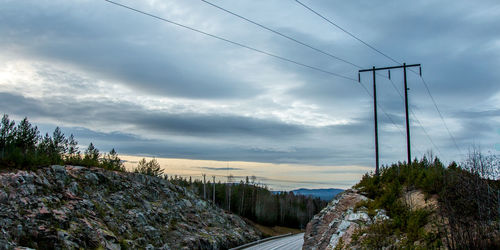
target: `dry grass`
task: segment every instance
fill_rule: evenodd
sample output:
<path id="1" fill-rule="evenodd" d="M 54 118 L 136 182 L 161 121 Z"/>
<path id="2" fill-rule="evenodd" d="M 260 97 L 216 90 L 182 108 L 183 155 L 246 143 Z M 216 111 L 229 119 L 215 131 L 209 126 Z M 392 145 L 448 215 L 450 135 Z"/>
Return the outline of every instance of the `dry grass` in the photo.
<path id="1" fill-rule="evenodd" d="M 279 226 L 269 227 L 253 223 L 254 226 L 263 233 L 264 237 L 269 237 L 281 235 L 289 233 L 295 234 L 304 232 L 304 230 L 297 229 L 284 227 Z"/>

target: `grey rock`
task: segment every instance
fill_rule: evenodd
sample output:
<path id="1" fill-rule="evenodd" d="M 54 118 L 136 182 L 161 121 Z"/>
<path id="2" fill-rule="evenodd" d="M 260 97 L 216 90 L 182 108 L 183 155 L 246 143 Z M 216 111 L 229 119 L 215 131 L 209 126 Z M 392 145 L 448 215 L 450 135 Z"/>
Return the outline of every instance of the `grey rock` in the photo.
<path id="1" fill-rule="evenodd" d="M 8 200 L 8 195 L 5 191 L 0 189 L 0 203 L 6 203 Z"/>
<path id="2" fill-rule="evenodd" d="M 170 248 L 168 244 L 169 243 L 166 243 L 160 247 L 159 250 L 169 250 Z M 213 248 L 216 249 L 218 248 Z"/>
<path id="3" fill-rule="evenodd" d="M 259 239 L 261 235 L 257 230 L 235 215 L 226 214 L 223 210 L 210 206 L 191 191 L 173 184 L 163 179 L 137 174 L 108 171 L 96 168 L 53 166 L 41 168 L 34 172 L 24 171 L 5 172 L 0 174 L 0 249 L 12 249 L 24 244 L 21 240 L 33 241 L 36 248 L 45 247 L 56 249 L 94 249 L 100 246 L 109 249 L 118 249 L 122 246 L 132 249 L 148 247 L 152 249 L 180 249 L 184 248 L 207 249 L 223 249 Z M 44 239 L 42 245 L 37 245 L 40 239 Z"/>
<path id="4" fill-rule="evenodd" d="M 78 188 L 78 183 L 73 181 L 74 182 L 71 182 L 68 186 L 68 190 L 74 195 L 76 195 L 77 194 L 79 189 Z"/>
<path id="5" fill-rule="evenodd" d="M 34 181 L 36 184 L 45 186 L 49 186 L 50 184 L 47 179 L 43 176 L 37 175 Z"/>
<path id="6" fill-rule="evenodd" d="M 184 205 L 187 207 L 191 207 L 192 205 L 192 204 L 189 200 L 183 199 Z"/>
<path id="7" fill-rule="evenodd" d="M 90 184 L 98 184 L 99 180 L 99 179 L 96 174 L 92 173 L 88 173 L 84 176 L 86 177 L 84 178 L 88 180 Z"/>
<path id="8" fill-rule="evenodd" d="M 145 234 L 152 238 L 156 240 L 159 239 L 160 235 L 159 236 L 159 231 L 155 228 L 151 226 L 147 225 L 149 226 L 145 226 L 144 229 Z"/>
<path id="9" fill-rule="evenodd" d="M 145 225 L 147 224 L 146 219 L 143 213 L 139 212 L 137 212 L 135 216 L 136 217 L 136 221 L 138 225 Z"/>
<path id="10" fill-rule="evenodd" d="M 20 224 L 18 224 L 17 227 L 16 235 L 19 237 L 22 237 L 23 235 L 23 226 Z"/>
<path id="11" fill-rule="evenodd" d="M 58 173 L 66 173 L 66 170 L 64 166 L 58 165 L 53 165 L 52 164 L 51 169 L 54 171 Z"/>
<path id="12" fill-rule="evenodd" d="M 61 240 L 63 241 L 68 239 L 69 238 L 69 234 L 65 231 L 59 230 L 58 232 L 57 230 L 57 235 L 60 241 Z"/>

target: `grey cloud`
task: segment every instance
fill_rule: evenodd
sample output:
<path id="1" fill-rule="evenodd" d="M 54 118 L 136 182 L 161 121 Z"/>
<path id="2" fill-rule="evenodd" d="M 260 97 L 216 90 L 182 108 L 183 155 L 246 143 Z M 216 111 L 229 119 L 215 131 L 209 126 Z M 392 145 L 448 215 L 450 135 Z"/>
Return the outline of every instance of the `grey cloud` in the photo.
<path id="1" fill-rule="evenodd" d="M 480 3 L 465 1 L 454 2 L 452 7 L 445 3 L 432 2 L 418 2 L 406 3 L 394 1 L 389 1 L 382 4 L 360 3 L 355 8 L 354 3 L 347 2 L 331 5 L 327 3 L 304 1 L 310 5 L 320 10 L 333 20 L 361 38 L 400 61 L 406 60 L 407 63 L 422 63 L 425 77 L 436 98 L 443 103 L 461 101 L 471 102 L 476 98 L 480 99 L 489 97 L 497 90 L 494 83 L 500 76 L 496 69 L 500 64 L 490 52 L 484 49 L 486 44 L 500 37 L 499 29 L 491 29 L 498 23 L 498 19 L 493 17 L 495 1 L 484 1 Z M 379 55 L 374 56 L 369 50 L 363 53 L 353 53 L 361 56 L 358 60 L 369 66 L 387 66 L 394 63 Z M 413 89 L 418 92 L 419 96 L 423 96 L 427 94 L 421 83 Z M 481 11 L 487 13 L 487 9 L 491 11 L 490 16 L 480 15 Z M 339 30 L 331 26 L 331 33 Z M 470 14 L 476 14 L 477 18 L 470 18 Z M 353 10 L 357 11 L 357 15 L 352 15 Z M 318 18 L 311 13 L 311 18 Z M 353 43 L 358 42 L 351 38 Z"/>
<path id="2" fill-rule="evenodd" d="M 187 135 L 216 135 L 220 136 L 237 135 L 241 135 L 258 136 L 280 138 L 291 136 L 299 136 L 307 131 L 299 126 L 286 124 L 269 120 L 264 120 L 247 117 L 241 117 L 225 115 L 210 115 L 188 114 L 150 114 L 142 117 L 135 117 L 140 126 L 149 129 L 157 131 L 164 131 Z"/>
<path id="3" fill-rule="evenodd" d="M 107 123 L 108 127 L 117 122 L 133 125 L 139 129 L 152 131 L 156 133 L 196 136 L 253 136 L 275 138 L 282 138 L 301 135 L 307 132 L 305 128 L 297 125 L 293 125 L 271 120 L 265 120 L 248 117 L 225 115 L 210 115 L 190 113 L 184 114 L 173 114 L 162 112 L 147 111 L 140 107 L 127 103 L 112 103 L 105 100 L 78 102 L 71 99 L 37 100 L 7 93 L 0 93 L 0 105 L 7 108 L 6 112 L 26 115 L 35 118 L 51 117 L 56 120 L 63 120 L 67 122 L 85 123 L 86 121 Z"/>
<path id="4" fill-rule="evenodd" d="M 273 69 L 271 79 L 291 79 L 304 85 L 288 89 L 276 96 L 318 107 L 319 112 L 332 117 L 352 121 L 346 125 L 316 127 L 286 123 L 271 119 L 259 119 L 249 115 L 182 113 L 154 111 L 125 101 L 115 102 L 105 99 L 78 101 L 63 97 L 34 99 L 23 97 L 23 93 L 0 93 L 0 107 L 3 112 L 38 119 L 51 119 L 53 124 L 63 123 L 86 128 L 88 132 L 75 130 L 84 138 L 97 138 L 104 146 L 115 142 L 126 153 L 203 159 L 326 164 L 353 164 L 370 165 L 373 161 L 373 137 L 372 100 L 358 83 L 334 77 L 292 64 L 269 58 L 144 17 L 99 2 L 85 1 L 7 1 L 0 12 L 0 46 L 8 58 L 64 63 L 81 71 L 90 78 L 121 83 L 142 94 L 212 100 L 258 100 L 274 82 L 261 82 L 263 69 Z M 353 2 L 332 3 L 303 0 L 361 38 L 400 61 L 422 63 L 424 76 L 443 114 L 454 117 L 452 126 L 463 128 L 453 133 L 460 145 L 465 145 L 475 138 L 491 143 L 498 110 L 459 111 L 483 103 L 498 92 L 499 66 L 498 41 L 500 30 L 496 28 L 499 14 L 496 1 L 411 2 L 389 1 L 383 3 Z M 272 26 L 282 32 L 365 67 L 388 66 L 394 64 L 292 2 L 231 2 L 220 4 L 233 6 L 235 12 L 250 15 L 257 20 L 270 20 L 269 13 L 299 21 L 296 26 L 287 26 L 286 19 L 276 20 Z M 193 8 L 180 20 L 188 22 L 194 17 L 201 21 L 198 27 L 298 61 L 356 78 L 357 69 L 273 35 L 198 3 L 183 3 Z M 405 145 L 399 132 L 391 128 L 391 120 L 404 127 L 403 101 L 384 77 L 377 77 L 379 104 L 389 115 L 390 119 L 379 109 L 380 132 L 384 149 L 384 160 L 404 159 L 400 152 Z M 411 107 L 418 107 L 421 120 L 434 120 L 431 135 L 446 155 L 453 155 L 454 145 L 446 133 L 421 81 L 415 74 L 409 73 Z M 90 82 L 41 68 L 39 75 L 57 82 L 68 81 L 64 92 L 91 92 Z M 423 151 L 431 147 L 412 119 L 412 134 Z M 112 130 L 114 124 L 128 124 L 135 135 L 120 132 L 99 134 L 98 129 Z M 393 71 L 393 80 L 401 91 L 401 72 Z M 363 84 L 371 93 L 371 77 L 363 74 Z M 124 1 L 151 10 L 154 6 Z M 288 109 L 287 104 L 277 103 L 276 108 Z M 182 142 L 170 138 L 175 135 L 187 140 Z M 157 135 L 162 136 L 161 140 L 146 140 Z M 249 11 L 261 8 L 263 12 Z M 317 31 L 313 36 L 310 29 Z"/>
<path id="5" fill-rule="evenodd" d="M 76 4 L 62 4 L 62 8 L 69 12 L 62 12 L 54 8 L 48 8 L 42 13 L 36 9 L 48 4 L 54 6 L 46 2 L 38 3 L 11 3 L 1 12 L 4 16 L 0 31 L 9 35 L 0 40 L 0 45 L 4 48 L 14 47 L 26 57 L 36 57 L 56 62 L 63 62 L 75 66 L 100 77 L 121 82 L 149 94 L 209 99 L 220 98 L 247 98 L 258 94 L 260 90 L 241 79 L 228 73 L 223 66 L 226 59 L 217 51 L 197 53 L 182 46 L 197 46 L 187 41 L 183 44 L 174 38 L 180 28 L 159 22 L 152 22 L 146 18 L 134 15 L 132 20 L 122 18 L 130 16 L 129 12 L 112 8 L 104 8 L 102 3 L 80 3 L 82 8 L 95 9 L 91 20 L 86 13 L 75 10 Z M 21 17 L 14 16 L 21 11 L 30 13 Z M 166 35 L 151 37 L 155 31 Z M 22 48 L 16 44 L 23 44 Z"/>
<path id="6" fill-rule="evenodd" d="M 453 115 L 456 117 L 461 118 L 467 118 L 474 119 L 481 118 L 485 118 L 500 117 L 500 109 L 490 109 L 492 110 L 476 111 L 467 111 L 457 112 Z"/>
<path id="7" fill-rule="evenodd" d="M 107 152 L 113 147 L 121 153 L 130 154 L 155 155 L 162 157 L 170 157 L 196 159 L 223 160 L 236 160 L 285 163 L 304 163 L 313 161 L 319 165 L 327 165 L 334 161 L 340 164 L 364 164 L 371 161 L 365 152 L 370 149 L 362 146 L 355 149 L 345 146 L 346 140 L 352 140 L 349 144 L 363 145 L 371 130 L 366 129 L 368 125 L 358 123 L 352 126 L 342 125 L 325 128 L 315 128 L 286 124 L 270 120 L 261 120 L 252 118 L 224 116 L 210 116 L 193 114 L 177 115 L 149 113 L 139 107 L 124 103 L 96 102 L 79 103 L 68 100 L 46 100 L 41 101 L 5 93 L 0 93 L 0 106 L 5 108 L 5 113 L 25 114 L 32 120 L 52 118 L 54 124 L 64 127 L 60 124 L 85 124 L 89 121 L 94 122 L 86 125 L 91 128 L 93 123 L 101 123 L 110 128 L 113 123 L 129 124 L 143 131 L 149 131 L 153 134 L 181 134 L 198 138 L 197 143 L 175 141 L 167 139 L 145 139 L 138 135 L 128 134 L 119 131 L 104 133 L 90 129 L 69 127 L 62 131 L 68 135 L 72 132 L 83 147 L 93 142 Z M 297 145 L 287 150 L 266 146 L 266 144 L 275 142 L 284 145 Z M 230 140 L 216 144 L 205 141 L 211 137 L 219 138 L 225 137 Z M 234 138 L 259 137 L 264 140 L 256 144 L 251 140 L 234 140 Z M 44 131 L 51 132 L 54 126 L 44 126 Z M 322 143 L 325 137 L 330 138 L 327 144 Z M 353 133 L 358 135 L 359 139 L 352 138 Z"/>

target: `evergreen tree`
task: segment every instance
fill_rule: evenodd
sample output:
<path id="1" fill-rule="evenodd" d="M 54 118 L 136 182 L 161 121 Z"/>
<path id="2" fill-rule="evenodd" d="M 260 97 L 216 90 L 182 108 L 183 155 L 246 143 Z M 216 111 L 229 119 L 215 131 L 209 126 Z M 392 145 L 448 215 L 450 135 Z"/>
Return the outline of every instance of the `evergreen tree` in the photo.
<path id="1" fill-rule="evenodd" d="M 15 145 L 19 148 L 21 149 L 22 154 L 26 157 L 29 153 L 34 151 L 37 141 L 38 143 L 39 137 L 39 132 L 37 127 L 32 127 L 27 118 L 28 117 L 25 117 L 16 128 L 15 131 Z"/>
<path id="2" fill-rule="evenodd" d="M 53 146 L 52 148 L 53 143 L 52 138 L 46 133 L 45 135 L 38 144 L 37 147 L 37 153 L 38 163 L 41 165 L 48 165 L 53 162 L 51 162 L 51 155 L 53 155 Z"/>
<path id="3" fill-rule="evenodd" d="M 110 151 L 110 153 L 105 156 L 103 160 L 102 167 L 110 170 L 123 171 L 125 171 L 123 164 L 117 154 L 114 148 Z"/>
<path id="4" fill-rule="evenodd" d="M 100 155 L 99 150 L 92 144 L 94 143 L 90 143 L 90 144 L 86 150 L 85 149 L 85 153 L 83 161 L 86 166 L 98 166 L 99 164 L 99 159 Z"/>
<path id="5" fill-rule="evenodd" d="M 64 135 L 61 131 L 59 127 L 55 127 L 57 128 L 54 130 L 52 139 L 53 143 L 53 147 L 56 154 L 61 155 L 67 153 L 68 149 L 68 139 L 66 139 Z"/>
<path id="6" fill-rule="evenodd" d="M 68 139 L 68 149 L 67 153 L 71 156 L 74 155 L 79 154 L 78 148 L 77 147 L 78 143 L 74 138 L 73 134 L 72 133 Z"/>
<path id="7" fill-rule="evenodd" d="M 161 177 L 162 176 L 164 171 L 161 167 L 157 160 L 154 158 L 148 162 L 147 162 L 145 158 L 143 158 L 138 164 L 137 168 L 134 171 L 134 172 L 152 176 Z M 176 176 L 175 181 L 177 178 Z"/>
<path id="8" fill-rule="evenodd" d="M 14 130 L 15 123 L 14 121 L 10 121 L 10 120 L 7 114 L 4 114 L 0 125 L 0 159 L 4 159 L 6 152 L 11 145 L 13 144 L 14 136 L 15 128 Z"/>

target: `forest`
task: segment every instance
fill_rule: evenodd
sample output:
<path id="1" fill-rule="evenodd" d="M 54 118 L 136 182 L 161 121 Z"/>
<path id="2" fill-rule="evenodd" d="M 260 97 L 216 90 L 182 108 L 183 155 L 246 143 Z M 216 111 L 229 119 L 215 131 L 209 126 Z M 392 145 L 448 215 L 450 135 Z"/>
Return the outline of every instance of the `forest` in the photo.
<path id="1" fill-rule="evenodd" d="M 198 180 L 188 180 L 187 178 L 175 177 L 171 177 L 171 182 L 191 189 L 198 193 L 200 197 L 213 202 L 218 206 L 232 212 L 249 219 L 257 223 L 268 226 L 283 226 L 293 228 L 304 229 L 311 218 L 327 205 L 327 202 L 315 197 L 300 195 L 296 195 L 292 192 L 271 192 L 266 186 L 255 183 L 255 177 L 246 177 L 244 181 L 233 183 L 229 175 L 228 182 L 224 183 Z"/>

